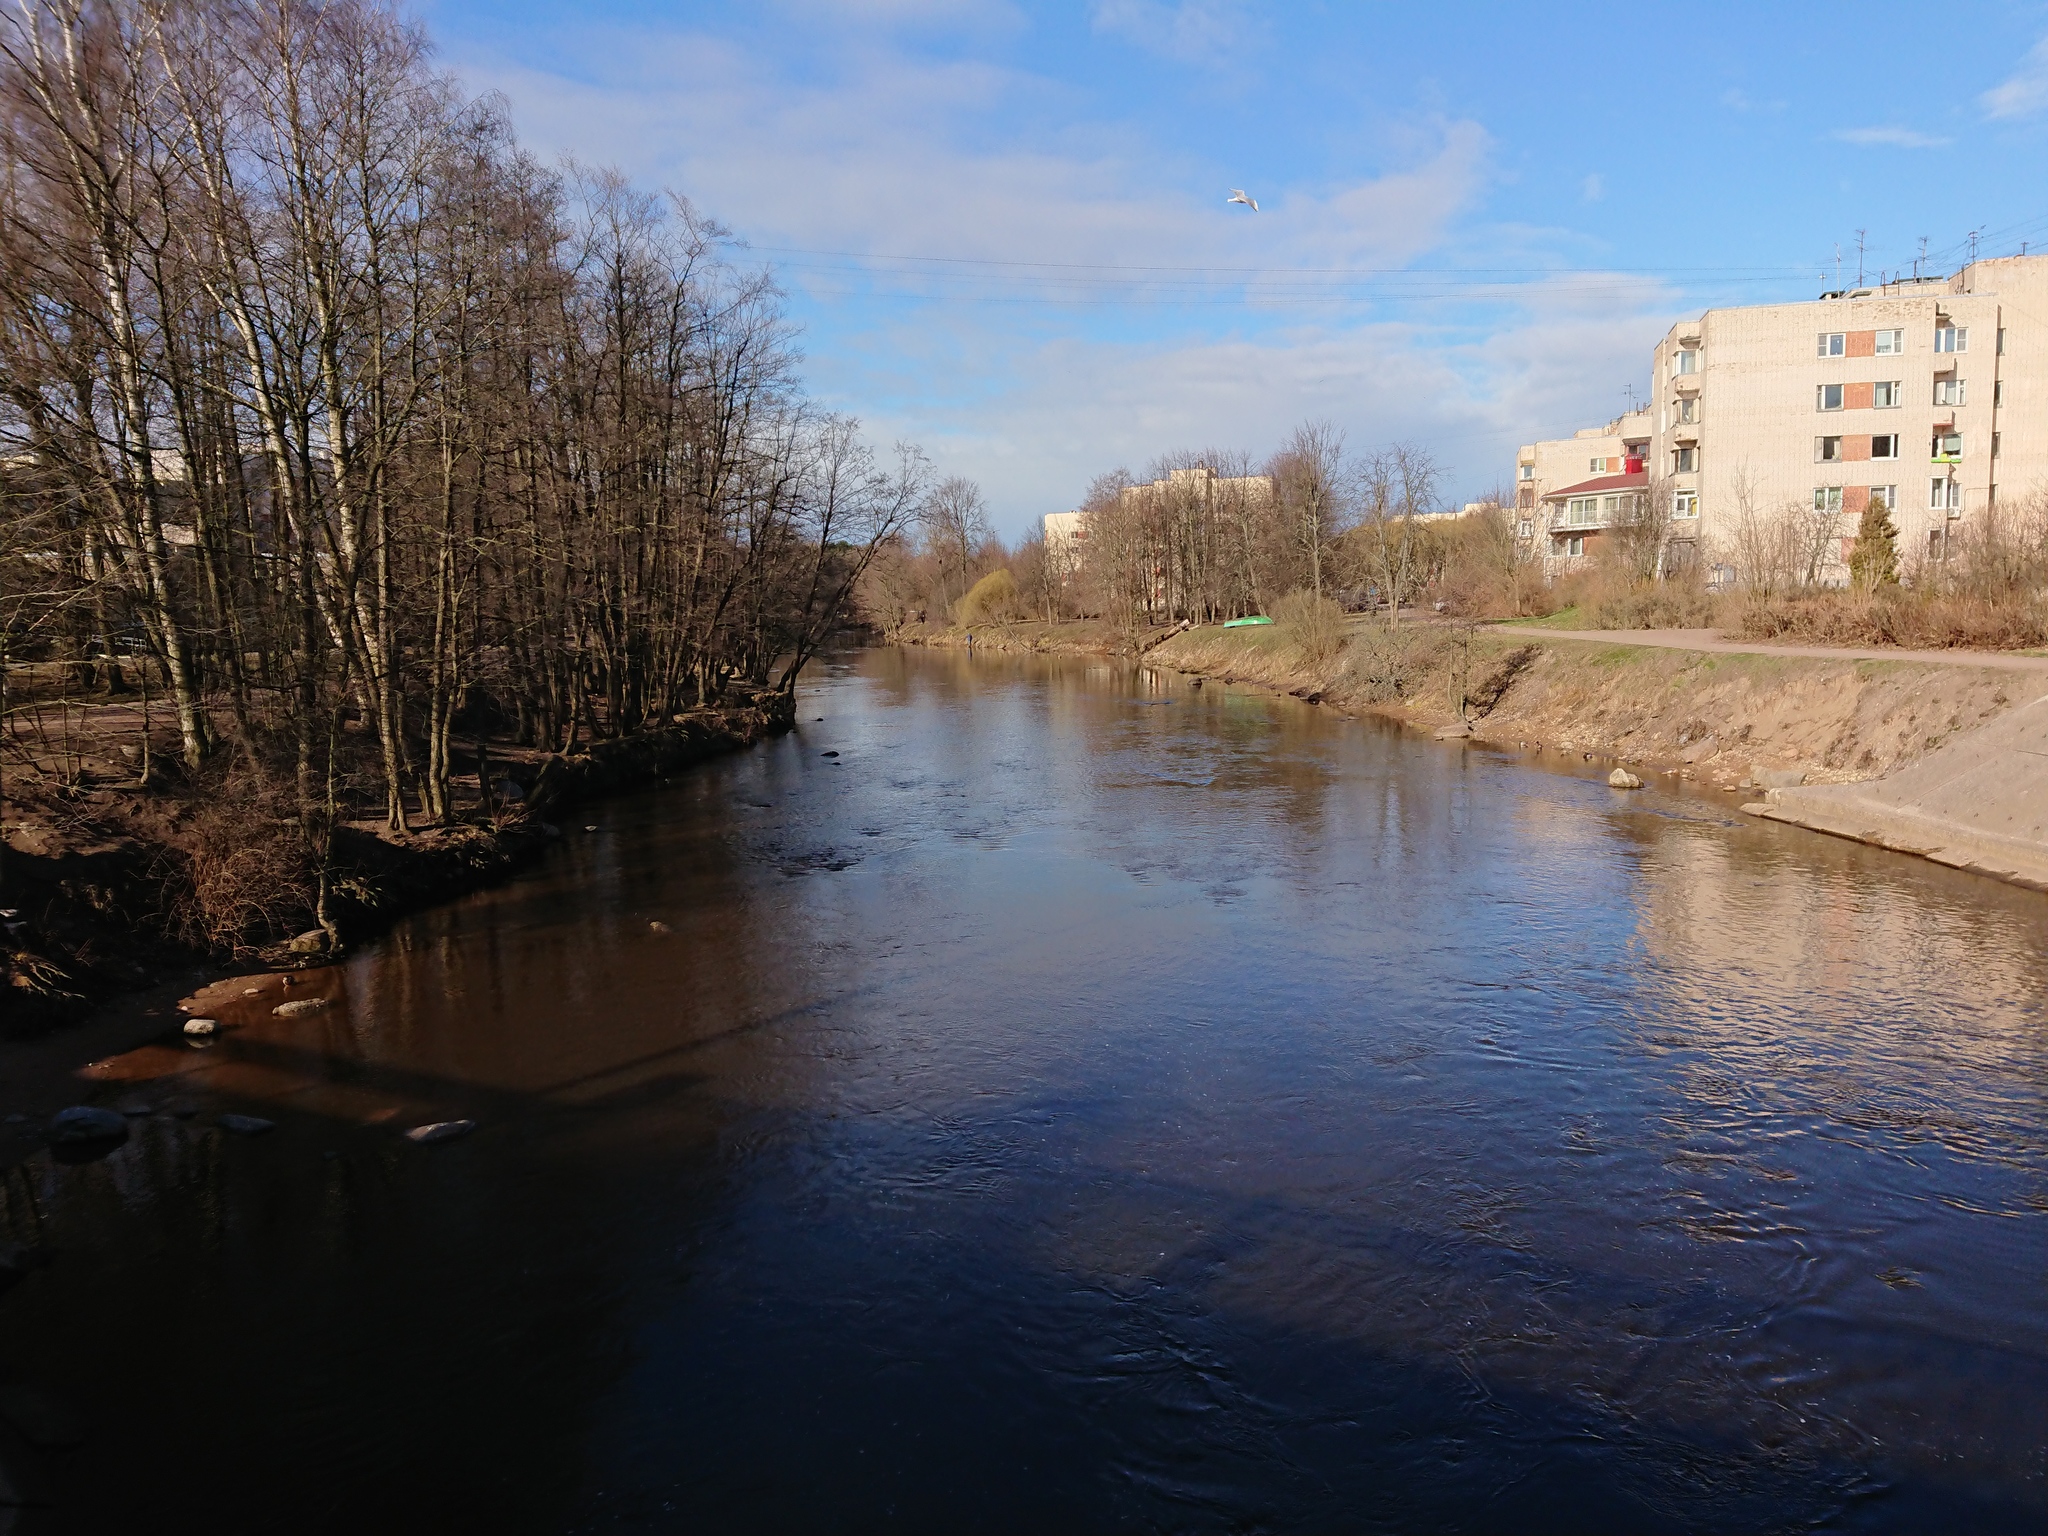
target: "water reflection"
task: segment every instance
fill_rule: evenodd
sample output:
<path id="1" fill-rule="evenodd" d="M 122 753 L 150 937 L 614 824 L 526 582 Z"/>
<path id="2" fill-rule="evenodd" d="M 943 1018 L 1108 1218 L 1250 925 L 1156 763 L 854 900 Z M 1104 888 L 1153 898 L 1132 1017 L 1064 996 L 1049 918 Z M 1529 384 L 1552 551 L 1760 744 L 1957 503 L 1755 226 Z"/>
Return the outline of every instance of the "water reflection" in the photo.
<path id="1" fill-rule="evenodd" d="M 333 1009 L 278 1022 L 259 998 L 213 1052 L 170 1046 L 114 1065 L 119 1091 L 268 1105 L 281 1130 L 255 1141 L 163 1115 L 105 1163 L 11 1174 L 0 1217 L 65 1254 L 0 1310 L 5 1369 L 22 1379 L 175 1381 L 183 1413 L 119 1406 L 51 1474 L 87 1530 L 148 1510 L 212 1528 L 355 1528 L 393 1507 L 492 1529 L 1310 1529 L 1691 1530 L 2032 1528 L 2044 1514 L 2044 959 L 2048 906 L 2038 897 L 1730 814 L 1723 801 L 1612 793 L 1600 782 L 1170 675 L 1062 661 L 880 651 L 840 660 L 811 687 L 803 732 L 652 795 L 598 808 L 542 871 L 414 922 L 324 981 Z M 450 1112 L 484 1123 L 467 1142 L 413 1149 L 395 1129 Z"/>

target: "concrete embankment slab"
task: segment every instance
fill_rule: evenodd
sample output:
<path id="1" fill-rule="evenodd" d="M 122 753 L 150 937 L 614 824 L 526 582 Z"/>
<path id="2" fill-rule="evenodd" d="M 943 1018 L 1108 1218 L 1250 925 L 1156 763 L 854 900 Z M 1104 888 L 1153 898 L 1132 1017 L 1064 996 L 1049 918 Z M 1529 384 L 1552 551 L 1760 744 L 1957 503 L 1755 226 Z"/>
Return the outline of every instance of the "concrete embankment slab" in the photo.
<path id="1" fill-rule="evenodd" d="M 1976 870 L 2019 884 L 2048 891 L 2048 696 L 2018 708 L 1883 778 L 1864 783 L 1772 789 L 1763 803 L 1748 808 L 1758 815 L 1922 856 L 1955 867 Z"/>

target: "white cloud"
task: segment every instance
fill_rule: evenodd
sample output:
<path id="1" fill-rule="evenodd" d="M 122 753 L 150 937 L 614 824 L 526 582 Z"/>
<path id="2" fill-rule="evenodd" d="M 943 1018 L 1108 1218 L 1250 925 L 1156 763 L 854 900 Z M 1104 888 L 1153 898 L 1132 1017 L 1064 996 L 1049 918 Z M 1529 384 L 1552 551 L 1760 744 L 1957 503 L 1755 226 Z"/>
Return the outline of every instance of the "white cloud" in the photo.
<path id="1" fill-rule="evenodd" d="M 1996 119 L 2017 119 L 2048 109 L 2048 38 L 2043 38 L 2025 57 L 2018 71 L 2009 79 L 1982 94 L 1979 102 L 1987 116 Z"/>
<path id="2" fill-rule="evenodd" d="M 1177 5 L 1155 0 L 1095 0 L 1091 13 L 1092 25 L 1097 32 L 1118 36 L 1150 52 L 1184 63 L 1220 65 L 1236 61 L 1263 38 L 1263 29 L 1241 0 L 1181 0 Z"/>
<path id="3" fill-rule="evenodd" d="M 524 139 L 542 152 L 618 164 L 639 181 L 675 185 L 756 244 L 992 261 L 1190 266 L 1397 265 L 1435 246 L 1458 213 L 1471 205 L 1489 177 L 1489 138 L 1475 122 L 1434 120 L 1418 125 L 1420 147 L 1407 165 L 1364 180 L 1324 187 L 1254 188 L 1264 212 L 1233 220 L 1223 198 L 1236 181 L 1225 168 L 1165 154 L 1118 123 L 1079 121 L 1070 95 L 1042 78 L 980 62 L 923 58 L 875 45 L 842 48 L 835 78 L 794 80 L 727 40 L 699 34 L 586 35 L 566 74 L 484 58 L 457 61 L 471 85 L 504 91 Z"/>
<path id="4" fill-rule="evenodd" d="M 1871 126 L 1837 130 L 1831 136 L 1841 142 L 1864 147 L 1892 147 L 1913 149 L 1946 147 L 1954 141 L 1950 138 L 1931 135 L 1899 126 Z"/>
<path id="5" fill-rule="evenodd" d="M 1329 316 L 1264 335 L 1116 342 L 1069 336 L 1019 348 L 1003 357 L 999 376 L 979 377 L 977 360 L 968 361 L 966 398 L 867 413 L 878 437 L 899 433 L 918 438 L 949 471 L 970 475 L 989 489 L 1004 533 L 1014 536 L 1039 514 L 1073 505 L 1095 473 L 1121 465 L 1136 472 L 1168 450 L 1211 448 L 1269 453 L 1300 420 L 1325 416 L 1348 430 L 1354 448 L 1368 449 L 1406 438 L 1427 446 L 1446 467 L 1446 499 L 1466 500 L 1510 479 L 1516 444 L 1605 422 L 1626 409 L 1625 386 L 1645 384 L 1651 348 L 1681 304 L 1664 286 L 1635 277 L 1576 274 L 1523 289 L 1517 315 L 1479 333 L 1423 321 Z"/>
<path id="6" fill-rule="evenodd" d="M 1540 284 L 1475 299 L 1458 279 L 1397 272 L 1451 242 L 1494 176 L 1491 138 L 1475 121 L 1428 117 L 1397 125 L 1400 160 L 1375 174 L 1333 184 L 1256 187 L 1264 212 L 1226 209 L 1227 169 L 1163 149 L 1124 122 L 1092 120 L 1064 86 L 993 63 L 919 56 L 855 29 L 835 38 L 826 72 L 796 70 L 725 37 L 693 31 L 563 32 L 543 67 L 473 53 L 454 61 L 472 88 L 502 89 L 530 148 L 619 165 L 642 184 L 675 186 L 754 243 L 794 292 L 816 294 L 805 372 L 823 403 L 862 415 L 876 440 L 919 440 L 945 471 L 982 480 L 1006 534 L 1077 499 L 1094 473 L 1184 445 L 1270 450 L 1300 418 L 1329 415 L 1364 445 L 1409 436 L 1430 446 L 1453 472 L 1452 494 L 1476 493 L 1506 475 L 1516 441 L 1611 418 L 1674 306 L 1652 309 L 1640 282 Z M 1120 301 L 1160 295 L 1131 287 L 1144 267 L 1268 270 L 1280 282 L 1324 282 L 1333 267 L 1373 286 L 1371 300 L 1278 304 L 1242 295 L 1228 271 L 1188 296 L 1224 302 L 1190 309 Z M 1541 266 L 1557 232 L 1496 232 L 1457 259 L 1474 267 Z M 990 302 L 838 302 L 831 291 L 874 286 Z M 1112 297 L 1114 305 L 1073 309 L 1032 301 L 1051 279 L 1066 297 Z M 812 259 L 768 247 L 857 253 Z M 952 260 L 904 264 L 882 259 L 909 254 Z"/>
<path id="7" fill-rule="evenodd" d="M 1605 196 L 1604 177 L 1598 173 L 1589 175 L 1583 180 L 1581 194 L 1582 200 L 1588 203 L 1600 202 Z"/>
<path id="8" fill-rule="evenodd" d="M 1745 114 L 1755 112 L 1774 113 L 1783 111 L 1786 105 L 1783 100 L 1757 101 L 1739 86 L 1724 91 L 1720 98 L 1722 105 L 1732 111 Z"/>

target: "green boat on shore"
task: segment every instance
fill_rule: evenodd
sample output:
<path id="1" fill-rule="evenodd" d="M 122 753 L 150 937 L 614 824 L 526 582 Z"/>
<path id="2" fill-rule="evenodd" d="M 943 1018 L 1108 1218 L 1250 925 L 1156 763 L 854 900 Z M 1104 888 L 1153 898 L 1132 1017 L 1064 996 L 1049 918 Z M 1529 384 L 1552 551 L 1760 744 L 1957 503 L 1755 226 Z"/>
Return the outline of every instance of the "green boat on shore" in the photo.
<path id="1" fill-rule="evenodd" d="M 1231 628 L 1273 624 L 1273 619 L 1264 615 L 1253 615 L 1225 621 L 1223 628 Z"/>

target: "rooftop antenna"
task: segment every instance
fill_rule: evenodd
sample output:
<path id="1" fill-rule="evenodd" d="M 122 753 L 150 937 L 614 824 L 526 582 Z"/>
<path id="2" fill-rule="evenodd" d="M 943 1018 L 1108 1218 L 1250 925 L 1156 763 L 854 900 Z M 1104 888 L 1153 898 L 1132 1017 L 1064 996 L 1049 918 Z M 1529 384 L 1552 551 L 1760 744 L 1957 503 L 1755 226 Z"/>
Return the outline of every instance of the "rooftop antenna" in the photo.
<path id="1" fill-rule="evenodd" d="M 1856 232 L 1858 264 L 1857 287 L 1865 287 L 1865 271 L 1864 262 L 1866 246 L 1866 230 L 1859 228 Z"/>
<path id="2" fill-rule="evenodd" d="M 1967 236 L 1970 263 L 1974 264 L 1977 259 L 1978 244 L 1981 231 L 1973 230 Z"/>
<path id="3" fill-rule="evenodd" d="M 1835 286 L 1838 291 L 1841 286 L 1842 249 L 1839 243 L 1834 246 L 1835 254 L 1836 276 Z"/>
<path id="4" fill-rule="evenodd" d="M 1919 252 L 1914 264 L 1914 277 L 1917 281 L 1921 275 L 1921 268 L 1926 258 L 1926 250 L 1929 237 L 1925 235 L 1919 237 Z"/>

